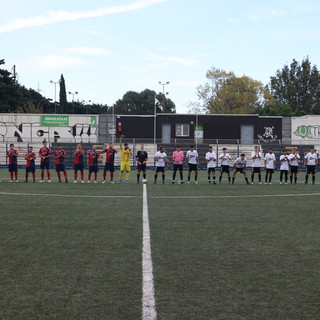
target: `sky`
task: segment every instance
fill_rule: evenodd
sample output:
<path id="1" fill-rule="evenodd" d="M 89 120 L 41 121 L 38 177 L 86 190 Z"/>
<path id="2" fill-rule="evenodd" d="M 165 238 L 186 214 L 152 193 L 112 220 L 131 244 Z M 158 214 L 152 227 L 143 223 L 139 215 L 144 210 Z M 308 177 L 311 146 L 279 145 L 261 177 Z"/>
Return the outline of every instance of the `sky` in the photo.
<path id="1" fill-rule="evenodd" d="M 187 113 L 189 103 L 198 101 L 196 87 L 206 82 L 206 71 L 213 67 L 233 72 L 238 76 L 246 75 L 267 85 L 271 77 L 286 64 L 290 64 L 293 59 L 300 61 L 308 56 L 312 64 L 320 66 L 320 0 L 272 0 L 266 1 L 246 0 L 95 0 L 11 0 L 1 7 L 0 24 L 0 59 L 5 59 L 5 68 L 10 71 L 15 64 L 20 84 L 39 91 L 45 97 L 55 99 L 54 85 L 49 81 L 58 81 L 62 73 L 65 79 L 67 92 L 79 92 L 73 97 L 77 100 L 111 105 L 128 91 L 141 91 L 147 88 L 159 92 L 165 91 L 169 93 L 167 97 L 175 101 L 177 113 Z M 72 95 L 68 95 L 68 100 L 72 101 Z M 159 81 L 169 85 L 159 85 Z"/>

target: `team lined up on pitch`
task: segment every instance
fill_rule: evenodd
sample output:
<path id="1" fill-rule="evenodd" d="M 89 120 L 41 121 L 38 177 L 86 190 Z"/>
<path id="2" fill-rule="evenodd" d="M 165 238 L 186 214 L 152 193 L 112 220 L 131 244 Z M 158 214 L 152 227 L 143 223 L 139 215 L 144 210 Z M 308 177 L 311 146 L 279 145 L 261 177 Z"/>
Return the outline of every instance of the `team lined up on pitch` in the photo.
<path id="1" fill-rule="evenodd" d="M 226 148 L 222 148 L 222 152 L 218 157 L 210 145 L 208 152 L 204 155 L 207 165 L 208 183 L 216 184 L 216 171 L 217 161 L 220 161 L 221 167 L 218 184 L 221 184 L 223 175 L 227 175 L 229 184 L 234 184 L 235 178 L 238 172 L 243 174 L 246 184 L 250 184 L 248 178 L 246 169 L 247 165 L 247 159 L 244 153 L 234 161 L 232 177 L 230 171 L 230 165 L 231 157 Z M 88 158 L 88 176 L 87 183 L 91 182 L 92 173 L 94 178 L 94 183 L 97 183 L 99 169 L 98 166 L 98 161 L 105 153 L 105 164 L 103 172 L 103 179 L 102 183 L 106 183 L 106 176 L 108 171 L 110 174 L 110 183 L 114 183 L 115 162 L 115 155 L 118 151 L 115 149 L 113 144 L 106 144 L 103 150 L 102 154 L 96 151 L 96 146 L 92 146 L 86 157 Z M 172 184 L 176 183 L 176 175 L 179 170 L 179 177 L 178 184 L 184 184 L 183 178 L 184 164 L 188 165 L 187 183 L 190 183 L 192 171 L 194 174 L 194 182 L 198 184 L 198 175 L 199 157 L 198 153 L 192 145 L 185 154 L 178 145 L 172 154 L 173 168 Z M 271 184 L 273 174 L 277 166 L 277 160 L 272 148 L 263 156 L 256 145 L 251 155 L 252 162 L 251 183 L 253 185 L 255 174 L 258 174 L 258 183 L 262 185 L 262 178 L 261 169 L 265 167 L 265 184 Z M 297 184 L 297 177 L 299 166 L 300 156 L 294 148 L 289 155 L 286 149 L 279 158 L 280 164 L 280 184 L 287 183 L 290 172 L 290 183 Z M 121 162 L 118 183 L 122 182 L 123 173 L 125 176 L 125 182 L 129 184 L 129 172 L 131 171 L 130 160 L 132 152 L 127 143 L 122 143 L 122 135 L 120 141 Z M 52 151 L 47 145 L 47 141 L 43 140 L 43 146 L 38 153 L 40 160 L 41 180 L 38 182 L 44 182 L 45 170 L 47 175 L 47 181 L 51 183 L 50 168 L 50 159 Z M 154 157 L 155 164 L 154 183 L 157 183 L 159 173 L 161 173 L 162 183 L 165 184 L 165 170 L 166 166 L 170 161 L 164 148 L 160 147 Z M 79 143 L 74 153 L 73 167 L 74 171 L 74 183 L 78 182 L 78 171 L 80 174 L 80 182 L 85 184 L 84 177 L 84 166 L 85 152 Z M 68 182 L 68 177 L 64 162 L 67 153 L 58 144 L 58 149 L 53 153 L 58 181 L 62 182 L 61 172 L 67 184 Z M 303 162 L 306 168 L 305 183 L 307 185 L 309 175 L 312 174 L 312 184 L 315 184 L 316 166 L 318 162 L 318 157 L 313 148 L 304 157 Z M 8 161 L 8 167 L 10 174 L 10 182 L 19 182 L 18 177 L 18 168 L 17 164 L 18 152 L 11 143 L 10 148 L 6 154 Z M 142 171 L 144 181 L 146 177 L 148 154 L 144 149 L 144 145 L 142 143 L 140 148 L 135 155 L 137 166 L 137 183 L 140 183 L 140 176 Z M 32 173 L 32 181 L 36 182 L 36 175 L 35 160 L 37 156 L 30 145 L 28 151 L 25 156 L 26 164 L 25 182 L 29 182 L 29 174 Z"/>

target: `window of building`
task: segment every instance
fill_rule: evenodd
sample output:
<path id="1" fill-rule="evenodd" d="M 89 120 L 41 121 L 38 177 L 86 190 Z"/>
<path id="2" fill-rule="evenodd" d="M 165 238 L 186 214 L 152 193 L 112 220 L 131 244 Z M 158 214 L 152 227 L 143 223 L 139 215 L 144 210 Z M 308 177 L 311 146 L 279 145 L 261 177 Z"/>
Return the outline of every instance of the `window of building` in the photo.
<path id="1" fill-rule="evenodd" d="M 178 137 L 185 136 L 189 136 L 189 124 L 183 123 L 185 124 L 176 124 L 176 136 Z"/>

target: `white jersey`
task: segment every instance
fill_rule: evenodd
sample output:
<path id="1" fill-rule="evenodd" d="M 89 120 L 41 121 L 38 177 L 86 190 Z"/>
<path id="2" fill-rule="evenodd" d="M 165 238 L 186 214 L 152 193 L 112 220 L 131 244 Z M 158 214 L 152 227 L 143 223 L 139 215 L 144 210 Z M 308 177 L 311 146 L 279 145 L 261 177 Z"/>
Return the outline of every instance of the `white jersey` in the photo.
<path id="1" fill-rule="evenodd" d="M 289 169 L 289 160 L 287 155 L 281 155 L 280 158 L 280 170 L 284 170 L 288 171 Z"/>
<path id="2" fill-rule="evenodd" d="M 247 159 L 246 158 L 242 159 L 241 157 L 238 157 L 235 162 L 236 166 L 236 168 L 243 168 L 245 167 L 247 163 Z"/>
<path id="3" fill-rule="evenodd" d="M 265 154 L 266 168 L 269 169 L 275 169 L 274 163 L 275 159 L 276 161 L 275 154 L 271 153 L 267 153 Z"/>
<path id="4" fill-rule="evenodd" d="M 228 166 L 230 162 L 231 158 L 229 154 L 227 152 L 226 154 L 222 153 L 219 156 L 220 162 L 221 160 L 221 165 L 223 165 Z"/>
<path id="5" fill-rule="evenodd" d="M 165 159 L 167 158 L 167 154 L 165 152 L 161 152 L 159 151 L 155 154 L 155 158 L 157 159 L 155 164 L 157 168 L 158 167 L 165 167 Z"/>
<path id="6" fill-rule="evenodd" d="M 210 160 L 207 163 L 207 168 L 215 168 L 216 166 L 216 154 L 213 152 L 207 152 L 205 158 L 206 160 Z"/>
<path id="7" fill-rule="evenodd" d="M 261 163 L 260 161 L 262 157 L 260 152 L 255 152 L 255 151 L 251 153 L 252 163 L 252 167 L 256 167 L 260 168 L 261 167 Z"/>
<path id="8" fill-rule="evenodd" d="M 291 167 L 292 166 L 298 166 L 299 164 L 298 162 L 300 158 L 299 154 L 295 153 L 294 155 L 293 153 L 289 155 L 289 159 Z"/>
<path id="9" fill-rule="evenodd" d="M 195 150 L 191 151 L 190 149 L 188 152 L 187 150 L 186 157 L 187 159 L 189 164 L 197 164 L 197 162 L 198 152 Z"/>
<path id="10" fill-rule="evenodd" d="M 312 166 L 316 165 L 316 163 L 318 159 L 318 157 L 316 153 L 314 153 L 308 152 L 310 153 L 306 154 L 305 158 L 306 160 L 306 164 Z"/>

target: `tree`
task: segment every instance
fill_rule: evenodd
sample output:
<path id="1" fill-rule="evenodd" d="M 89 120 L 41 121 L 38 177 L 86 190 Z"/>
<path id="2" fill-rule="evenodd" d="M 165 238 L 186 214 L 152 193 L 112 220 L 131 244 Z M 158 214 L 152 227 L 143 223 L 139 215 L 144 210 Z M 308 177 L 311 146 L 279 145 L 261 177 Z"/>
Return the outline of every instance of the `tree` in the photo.
<path id="1" fill-rule="evenodd" d="M 76 102 L 75 100 L 74 105 L 75 114 L 102 114 L 109 113 L 109 112 L 111 108 L 107 105 L 95 104 L 96 103 L 90 104 L 83 102 L 85 101 L 80 102 Z M 68 103 L 69 108 L 73 108 L 73 103 Z"/>
<path id="2" fill-rule="evenodd" d="M 59 103 L 60 101 L 59 112 L 62 113 L 69 113 L 68 103 L 67 100 L 66 89 L 65 80 L 63 74 L 61 74 L 61 77 L 59 83 L 60 90 L 59 95 Z"/>
<path id="3" fill-rule="evenodd" d="M 267 104 L 267 105 L 255 108 L 252 113 L 255 114 L 257 114 L 261 116 L 277 116 L 290 117 L 295 116 L 295 114 L 292 110 L 292 108 L 288 105 L 287 105 L 280 103 L 275 103 L 273 104 Z"/>
<path id="4" fill-rule="evenodd" d="M 272 103 L 272 97 L 269 91 L 261 82 L 254 80 L 248 76 L 236 77 L 233 72 L 227 72 L 223 70 L 212 67 L 209 71 L 207 71 L 206 77 L 209 81 L 207 83 L 198 87 L 197 92 L 201 107 L 207 109 L 207 113 L 226 114 L 240 114 L 251 113 L 256 108 L 264 106 L 267 103 Z"/>
<path id="5" fill-rule="evenodd" d="M 124 94 L 123 98 L 116 101 L 113 107 L 114 107 L 115 113 L 120 114 L 142 114 L 146 115 L 150 114 L 154 114 L 155 102 L 155 96 L 159 100 L 162 106 L 163 110 L 157 107 L 157 112 L 171 113 L 175 113 L 175 105 L 173 101 L 162 94 L 156 94 L 156 92 L 148 89 L 146 89 L 140 93 L 133 91 L 129 91 Z M 112 112 L 112 109 L 109 110 Z"/>
<path id="6" fill-rule="evenodd" d="M 53 106 L 48 99 L 44 98 L 41 94 L 32 89 L 28 89 L 16 82 L 10 72 L 4 69 L 0 69 L 0 112 L 13 113 L 19 112 L 32 113 L 37 113 L 41 111 L 46 112 L 51 112 Z M 4 65 L 5 63 L 4 59 L 0 60 L 0 65 Z"/>
<path id="7" fill-rule="evenodd" d="M 292 110 L 296 115 L 319 114 L 320 112 L 320 75 L 316 66 L 311 66 L 308 56 L 306 59 L 302 60 L 301 64 L 294 59 L 290 65 L 291 66 L 285 65 L 281 70 L 277 70 L 276 75 L 271 78 L 269 85 L 270 90 L 276 102 L 288 105 L 292 108 Z"/>

